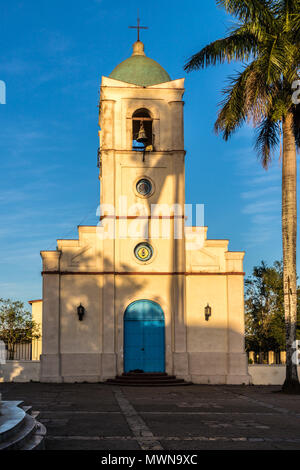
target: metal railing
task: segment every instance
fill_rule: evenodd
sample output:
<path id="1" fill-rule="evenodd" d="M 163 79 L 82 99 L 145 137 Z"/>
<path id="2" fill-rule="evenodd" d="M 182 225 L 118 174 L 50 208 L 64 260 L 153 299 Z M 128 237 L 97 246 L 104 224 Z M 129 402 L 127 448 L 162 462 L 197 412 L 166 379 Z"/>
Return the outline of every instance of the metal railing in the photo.
<path id="1" fill-rule="evenodd" d="M 33 341 L 27 342 L 15 343 L 14 345 L 10 345 L 6 344 L 5 346 L 6 352 L 6 361 L 13 360 L 35 360 L 39 357 L 40 343 L 41 345 L 40 339 L 34 339 Z"/>
<path id="2" fill-rule="evenodd" d="M 275 364 L 285 364 L 286 362 L 286 352 L 284 351 L 263 351 L 259 352 L 253 351 L 247 351 L 248 361 L 249 364 L 266 364 L 270 365 Z"/>

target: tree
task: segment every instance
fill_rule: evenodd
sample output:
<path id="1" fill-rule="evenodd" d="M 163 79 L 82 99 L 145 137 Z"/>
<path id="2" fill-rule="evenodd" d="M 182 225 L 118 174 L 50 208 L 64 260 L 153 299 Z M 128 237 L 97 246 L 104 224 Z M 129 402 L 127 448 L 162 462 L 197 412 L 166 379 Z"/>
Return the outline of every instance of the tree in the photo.
<path id="1" fill-rule="evenodd" d="M 286 345 L 285 336 L 284 307 L 283 282 L 283 267 L 282 262 L 275 261 L 273 266 L 269 267 L 262 261 L 260 265 L 253 268 L 252 276 L 245 280 L 245 311 L 246 327 L 245 331 L 246 349 L 258 352 L 267 351 L 277 351 L 284 350 Z M 297 304 L 298 319 L 300 314 L 300 289 L 298 286 L 297 291 Z M 298 320 L 297 336 L 300 337 L 299 321 Z"/>
<path id="2" fill-rule="evenodd" d="M 0 299 L 0 339 L 7 345 L 9 354 L 9 359 L 14 359 L 15 345 L 21 342 L 28 342 L 33 339 L 37 339 L 40 337 L 39 328 L 35 321 L 32 320 L 30 312 L 26 311 L 24 308 L 24 303 L 17 301 L 13 301 L 9 299 Z"/>
<path id="3" fill-rule="evenodd" d="M 292 98 L 292 85 L 297 78 L 300 61 L 300 0 L 217 0 L 217 4 L 236 18 L 237 22 L 225 38 L 214 41 L 192 56 L 185 65 L 185 70 L 190 71 L 234 60 L 243 62 L 243 68 L 236 76 L 230 77 L 229 85 L 224 91 L 224 96 L 215 126 L 215 132 L 221 132 L 226 141 L 245 121 L 252 122 L 256 130 L 256 148 L 264 168 L 267 169 L 280 142 L 281 133 L 283 137 L 282 168 L 282 234 L 283 256 L 283 282 L 287 361 L 286 366 L 286 376 L 283 391 L 300 391 L 296 364 L 291 360 L 294 351 L 293 344 L 296 337 L 297 304 L 296 267 L 297 206 L 296 201 L 296 151 L 300 146 L 300 104 L 294 104 Z"/>

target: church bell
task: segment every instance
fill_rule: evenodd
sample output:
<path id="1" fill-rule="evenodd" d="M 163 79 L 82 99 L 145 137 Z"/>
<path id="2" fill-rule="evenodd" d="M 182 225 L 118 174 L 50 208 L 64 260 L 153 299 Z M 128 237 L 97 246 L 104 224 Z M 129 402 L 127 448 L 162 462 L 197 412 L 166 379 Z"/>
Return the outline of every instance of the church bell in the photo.
<path id="1" fill-rule="evenodd" d="M 139 132 L 136 141 L 145 144 L 147 141 L 148 140 L 147 137 L 142 120 L 141 122 Z"/>

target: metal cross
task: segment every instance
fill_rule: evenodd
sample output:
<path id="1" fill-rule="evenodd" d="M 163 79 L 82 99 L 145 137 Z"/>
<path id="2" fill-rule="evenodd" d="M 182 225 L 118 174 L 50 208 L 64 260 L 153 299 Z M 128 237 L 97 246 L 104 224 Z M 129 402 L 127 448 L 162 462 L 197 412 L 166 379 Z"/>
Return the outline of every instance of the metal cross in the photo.
<path id="1" fill-rule="evenodd" d="M 129 26 L 130 29 L 137 29 L 137 41 L 140 41 L 140 35 L 139 37 L 140 29 L 148 29 L 148 27 L 142 26 L 140 26 L 140 19 L 138 15 L 137 20 L 137 26 Z"/>

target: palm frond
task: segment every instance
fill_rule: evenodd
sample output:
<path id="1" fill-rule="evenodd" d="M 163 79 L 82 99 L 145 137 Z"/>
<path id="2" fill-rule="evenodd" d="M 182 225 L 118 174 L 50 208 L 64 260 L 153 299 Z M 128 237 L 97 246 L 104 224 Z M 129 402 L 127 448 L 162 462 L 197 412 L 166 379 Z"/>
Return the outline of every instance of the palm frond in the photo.
<path id="1" fill-rule="evenodd" d="M 290 15 L 290 25 L 291 29 L 299 31 L 300 27 L 300 0 L 298 3 L 298 11 Z"/>
<path id="2" fill-rule="evenodd" d="M 221 132 L 223 133 L 223 138 L 226 140 L 243 124 L 247 117 L 246 106 L 246 84 L 248 72 L 248 68 L 245 68 L 243 72 L 229 78 L 229 85 L 222 91 L 225 97 L 220 104 L 221 109 L 220 110 L 214 128 L 217 134 Z"/>
<path id="3" fill-rule="evenodd" d="M 260 121 L 264 120 L 273 108 L 275 103 L 282 91 L 281 87 L 279 87 L 277 83 L 268 83 L 267 76 L 268 71 L 263 57 L 260 56 L 249 65 L 247 78 L 246 97 L 247 111 L 248 119 L 252 119 L 254 126 L 256 126 Z"/>
<path id="4" fill-rule="evenodd" d="M 266 25 L 266 26 L 261 23 L 257 21 L 251 21 L 243 23 L 238 22 L 238 24 L 233 23 L 232 27 L 228 28 L 231 35 L 249 34 L 249 35 L 254 36 L 256 42 L 259 46 L 259 43 L 263 43 L 266 34 L 275 34 L 276 30 L 276 23 L 274 23 L 274 28 L 269 27 L 271 26 Z"/>
<path id="5" fill-rule="evenodd" d="M 222 39 L 214 41 L 205 47 L 199 52 L 190 57 L 184 67 L 184 70 L 189 72 L 196 69 L 203 68 L 209 65 L 215 65 L 218 63 L 230 62 L 233 60 L 247 61 L 251 54 L 255 54 L 257 49 L 257 41 L 254 35 L 245 31 L 244 33 L 234 34 Z"/>
<path id="6" fill-rule="evenodd" d="M 293 81 L 298 78 L 297 73 L 300 68 L 300 0 L 216 0 L 217 4 L 238 20 L 229 32 L 227 37 L 213 42 L 191 57 L 185 65 L 185 70 L 190 71 L 235 60 L 246 62 L 241 72 L 230 78 L 229 84 L 223 92 L 224 98 L 220 106 L 217 120 L 215 124 L 215 131 L 221 134 L 226 141 L 246 120 L 251 121 L 256 129 L 256 149 L 260 156 L 262 164 L 266 169 L 272 158 L 274 150 L 279 143 L 280 123 L 285 116 L 292 111 L 294 116 L 294 132 L 296 144 L 300 150 L 300 105 L 294 106 L 291 98 Z"/>
<path id="7" fill-rule="evenodd" d="M 285 41 L 280 42 L 280 38 L 276 37 L 272 42 L 272 45 L 269 50 L 266 56 L 268 62 L 267 71 L 267 83 L 273 83 L 279 80 L 282 75 L 286 70 L 286 64 L 287 60 L 290 55 L 290 52 Z"/>
<path id="8" fill-rule="evenodd" d="M 272 13 L 272 1 L 266 0 L 216 0 L 217 5 L 225 9 L 227 13 L 231 14 L 244 22 L 253 21 L 258 21 L 263 24 L 272 24 L 274 20 L 274 17 Z"/>
<path id="9" fill-rule="evenodd" d="M 299 14 L 300 2 L 300 0 L 273 0 L 271 7 L 273 12 L 279 17 L 280 16 L 285 17 L 295 15 Z"/>
<path id="10" fill-rule="evenodd" d="M 281 22 L 282 26 L 282 32 L 291 34 L 291 38 L 293 43 L 295 44 L 297 37 L 299 42 L 300 32 L 300 0 L 274 0 L 273 5 L 273 9 L 275 17 L 277 22 Z"/>
<path id="11" fill-rule="evenodd" d="M 220 103 L 221 107 L 215 126 L 216 133 L 223 132 L 223 139 L 228 140 L 229 136 L 233 133 L 243 124 L 246 119 L 249 121 L 252 120 L 255 125 L 266 117 L 272 104 L 272 98 L 274 91 L 271 87 L 267 86 L 265 81 L 265 77 L 261 68 L 260 60 L 258 59 L 242 69 L 244 70 L 235 76 L 230 77 L 228 86 L 222 91 L 225 96 L 224 100 Z"/>
<path id="12" fill-rule="evenodd" d="M 268 115 L 256 129 L 256 137 L 255 148 L 261 161 L 263 168 L 267 169 L 272 159 L 274 150 L 278 145 L 280 140 L 279 137 L 280 127 L 278 122 L 273 121 Z"/>

